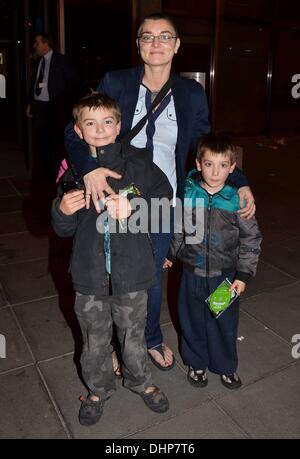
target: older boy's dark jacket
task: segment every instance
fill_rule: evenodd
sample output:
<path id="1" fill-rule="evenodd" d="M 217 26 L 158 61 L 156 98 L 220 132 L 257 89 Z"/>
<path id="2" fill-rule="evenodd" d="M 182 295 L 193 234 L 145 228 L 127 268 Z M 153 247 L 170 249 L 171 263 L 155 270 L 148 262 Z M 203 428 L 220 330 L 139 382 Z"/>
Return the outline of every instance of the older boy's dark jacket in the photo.
<path id="1" fill-rule="evenodd" d="M 75 290 L 84 294 L 109 295 L 109 277 L 106 271 L 106 263 L 104 251 L 104 235 L 96 230 L 96 221 L 99 215 L 92 204 L 89 210 L 83 209 L 70 216 L 66 216 L 59 210 L 60 198 L 56 198 L 53 203 L 52 212 L 53 227 L 59 236 L 71 236 L 75 235 L 70 269 Z M 129 231 L 125 233 L 110 233 L 111 271 L 111 280 L 112 294 L 119 294 L 147 289 L 155 282 L 155 268 L 151 243 L 148 233 L 141 233 L 133 234 Z M 122 174 L 122 178 L 118 180 L 109 178 L 109 182 L 116 193 L 133 183 L 141 193 L 141 197 L 147 199 L 165 197 L 172 198 L 172 188 L 163 172 L 152 162 L 146 150 L 136 148 L 132 146 L 126 147 L 116 143 L 101 148 L 99 158 L 100 166 L 109 168 Z"/>
<path id="2" fill-rule="evenodd" d="M 189 230 L 187 234 L 183 232 L 176 232 L 167 258 L 174 262 L 177 257 L 182 260 L 186 267 L 198 275 L 212 277 L 236 271 L 236 279 L 246 282 L 250 277 L 255 275 L 260 251 L 260 246 L 262 238 L 255 218 L 247 219 L 241 218 L 237 212 L 239 208 L 239 198 L 237 189 L 229 185 L 225 185 L 223 189 L 213 195 L 209 194 L 200 184 L 200 173 L 194 170 L 187 177 L 185 187 L 185 216 L 190 222 L 189 216 L 192 220 L 192 225 L 197 228 L 199 237 L 197 241 L 190 240 L 191 244 L 187 243 L 187 236 L 194 235 L 193 231 Z M 196 208 L 203 210 L 204 215 L 199 214 L 199 220 L 196 224 Z M 203 231 L 201 235 L 201 224 Z"/>

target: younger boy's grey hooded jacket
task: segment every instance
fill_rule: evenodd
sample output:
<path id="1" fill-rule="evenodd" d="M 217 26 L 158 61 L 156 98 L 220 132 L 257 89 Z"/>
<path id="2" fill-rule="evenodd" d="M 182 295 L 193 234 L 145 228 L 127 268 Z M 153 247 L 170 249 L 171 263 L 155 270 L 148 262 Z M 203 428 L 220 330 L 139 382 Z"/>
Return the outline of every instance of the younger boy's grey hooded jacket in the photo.
<path id="1" fill-rule="evenodd" d="M 228 273 L 236 272 L 235 278 L 245 282 L 256 273 L 262 237 L 255 217 L 246 220 L 237 213 L 239 209 L 239 198 L 237 189 L 227 184 L 217 193 L 210 195 L 201 185 L 201 174 L 195 170 L 189 173 L 185 184 L 184 219 L 183 230 L 175 233 L 167 258 L 173 262 L 177 257 L 183 262 L 185 266 L 196 274 L 203 277 L 213 277 Z"/>

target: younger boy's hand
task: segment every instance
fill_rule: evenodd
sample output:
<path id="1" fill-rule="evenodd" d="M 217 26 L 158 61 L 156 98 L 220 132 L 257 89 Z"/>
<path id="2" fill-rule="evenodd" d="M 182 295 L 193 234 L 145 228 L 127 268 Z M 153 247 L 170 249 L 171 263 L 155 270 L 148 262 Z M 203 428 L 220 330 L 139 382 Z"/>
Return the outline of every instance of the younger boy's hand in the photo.
<path id="1" fill-rule="evenodd" d="M 85 207 L 85 204 L 84 191 L 75 189 L 76 190 L 71 190 L 63 195 L 63 196 L 60 203 L 59 208 L 64 215 L 71 215 L 75 213 L 77 211 Z"/>
<path id="2" fill-rule="evenodd" d="M 172 262 L 166 258 L 165 259 L 165 260 L 163 264 L 163 269 L 167 269 L 172 267 L 173 263 L 174 262 Z"/>
<path id="3" fill-rule="evenodd" d="M 106 204 L 107 211 L 110 217 L 121 220 L 124 219 L 128 218 L 131 214 L 132 210 L 130 203 L 127 198 L 122 196 L 118 194 L 110 194 L 106 199 L 105 206 Z"/>
<path id="4" fill-rule="evenodd" d="M 234 289 L 236 290 L 239 295 L 245 291 L 246 287 L 246 283 L 242 281 L 238 280 L 234 280 L 230 288 L 230 292 L 231 291 Z"/>

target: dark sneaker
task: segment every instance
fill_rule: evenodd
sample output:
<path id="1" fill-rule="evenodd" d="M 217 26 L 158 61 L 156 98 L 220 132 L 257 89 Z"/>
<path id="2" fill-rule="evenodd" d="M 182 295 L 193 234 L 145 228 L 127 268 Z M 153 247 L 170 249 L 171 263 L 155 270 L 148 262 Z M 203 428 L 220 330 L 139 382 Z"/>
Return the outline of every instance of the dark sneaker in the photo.
<path id="1" fill-rule="evenodd" d="M 191 367 L 188 368 L 187 378 L 190 384 L 194 386 L 200 387 L 204 387 L 207 386 L 208 383 L 206 371 L 204 370 L 198 369 L 200 370 L 195 370 Z"/>
<path id="2" fill-rule="evenodd" d="M 226 374 L 224 374 L 220 376 L 222 384 L 227 388 L 232 390 L 240 388 L 242 386 L 242 382 L 238 375 L 235 373 L 231 374 L 224 375 Z"/>
<path id="3" fill-rule="evenodd" d="M 79 420 L 80 424 L 86 426 L 90 426 L 96 424 L 100 419 L 102 415 L 103 411 L 104 402 L 102 398 L 97 401 L 92 400 L 89 396 L 86 400 L 84 397 L 80 397 L 81 403 L 82 401 L 81 406 L 79 412 Z"/>
<path id="4" fill-rule="evenodd" d="M 152 392 L 140 392 L 138 393 L 142 398 L 144 402 L 147 406 L 148 408 L 157 413 L 163 413 L 169 410 L 169 402 L 167 398 L 163 392 L 157 387 L 153 385 L 154 389 Z"/>

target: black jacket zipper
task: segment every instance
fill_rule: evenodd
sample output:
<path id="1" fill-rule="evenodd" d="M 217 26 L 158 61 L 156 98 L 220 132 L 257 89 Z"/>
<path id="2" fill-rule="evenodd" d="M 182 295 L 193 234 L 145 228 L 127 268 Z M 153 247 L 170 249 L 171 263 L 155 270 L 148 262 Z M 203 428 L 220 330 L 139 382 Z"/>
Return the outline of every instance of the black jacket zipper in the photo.
<path id="1" fill-rule="evenodd" d="M 207 232 L 206 251 L 206 276 L 209 277 L 210 266 L 209 259 L 210 240 L 210 236 L 211 214 L 211 205 L 213 196 L 209 194 L 208 209 L 207 207 L 208 212 L 207 221 Z"/>

